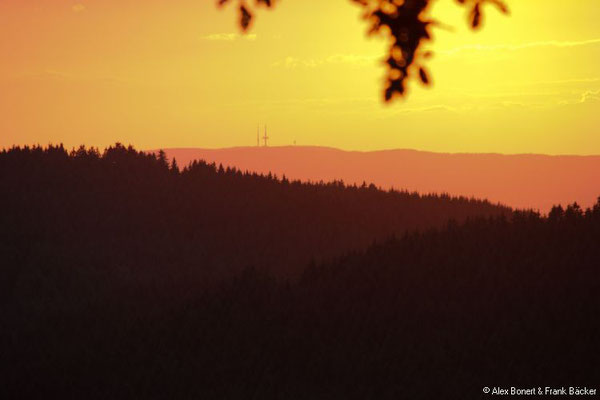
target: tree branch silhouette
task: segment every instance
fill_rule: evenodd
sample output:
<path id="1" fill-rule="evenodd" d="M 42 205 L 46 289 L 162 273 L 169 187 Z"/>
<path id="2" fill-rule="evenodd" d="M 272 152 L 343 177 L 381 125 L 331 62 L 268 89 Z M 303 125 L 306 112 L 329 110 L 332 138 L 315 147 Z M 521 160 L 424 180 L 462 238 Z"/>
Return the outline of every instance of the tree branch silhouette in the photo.
<path id="1" fill-rule="evenodd" d="M 423 50 L 425 43 L 432 40 L 431 27 L 441 24 L 428 16 L 429 9 L 434 0 L 349 0 L 364 9 L 363 19 L 369 24 L 368 33 L 372 35 L 377 34 L 387 37 L 390 42 L 389 51 L 385 60 L 387 70 L 385 87 L 383 93 L 385 102 L 389 102 L 397 97 L 404 97 L 407 92 L 407 81 L 413 78 L 427 86 L 431 84 L 430 75 L 423 62 L 434 53 Z M 508 14 L 508 9 L 503 0 L 454 0 L 457 4 L 467 8 L 468 12 L 468 24 L 475 30 L 482 26 L 483 18 L 483 9 L 486 4 L 492 4 L 503 13 Z M 237 1 L 239 9 L 239 25 L 244 32 L 249 30 L 254 18 L 253 6 L 246 0 L 217 0 L 218 7 Z M 263 7 L 272 8 L 277 0 L 254 0 L 254 7 Z"/>

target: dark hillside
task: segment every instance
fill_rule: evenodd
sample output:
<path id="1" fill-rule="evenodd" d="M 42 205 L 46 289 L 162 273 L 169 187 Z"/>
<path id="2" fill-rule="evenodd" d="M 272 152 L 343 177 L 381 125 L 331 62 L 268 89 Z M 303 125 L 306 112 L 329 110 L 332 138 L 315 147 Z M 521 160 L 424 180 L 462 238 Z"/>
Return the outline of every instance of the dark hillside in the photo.
<path id="1" fill-rule="evenodd" d="M 318 339 L 306 347 L 322 346 L 325 370 L 336 378 L 337 390 L 361 394 L 355 398 L 480 398 L 482 387 L 506 387 L 583 386 L 599 388 L 600 316 L 600 198 L 593 210 L 582 211 L 577 205 L 553 209 L 548 219 L 533 213 L 516 213 L 512 219 L 473 220 L 460 227 L 452 223 L 443 231 L 408 235 L 370 248 L 366 253 L 352 255 L 319 268 L 308 269 L 297 289 L 294 315 L 308 315 L 302 335 Z M 344 386 L 342 382 L 353 382 L 353 389 Z M 346 371 L 344 365 L 353 365 Z"/>
<path id="2" fill-rule="evenodd" d="M 451 223 L 444 229 L 404 235 L 326 264 L 309 266 L 296 283 L 279 282 L 269 274 L 252 268 L 210 290 L 184 293 L 127 290 L 127 274 L 121 281 L 103 281 L 85 261 L 69 269 L 48 266 L 40 261 L 37 270 L 30 266 L 14 288 L 13 297 L 2 303 L 0 340 L 4 345 L 1 362 L 7 363 L 1 389 L 10 393 L 3 398 L 26 398 L 36 393 L 59 394 L 66 398 L 357 399 L 481 399 L 484 386 L 532 388 L 571 386 L 598 388 L 600 289 L 600 202 L 591 210 L 584 212 L 576 206 L 553 209 L 548 219 L 532 213 L 515 213 L 510 218 L 472 219 L 463 225 Z"/>
<path id="3" fill-rule="evenodd" d="M 339 182 L 310 184 L 226 169 L 201 162 L 195 162 L 181 171 L 168 164 L 164 156 L 157 157 L 118 145 L 100 154 L 95 150 L 80 149 L 69 153 L 61 147 L 14 148 L 0 153 L 0 177 L 2 184 L 0 231 L 5 252 L 11 255 L 10 266 L 75 268 L 85 264 L 101 274 L 111 271 L 126 279 L 142 280 L 154 276 L 164 281 L 165 275 L 178 276 L 184 281 L 207 282 L 230 276 L 249 266 L 271 270 L 281 277 L 295 276 L 311 259 L 324 260 L 350 250 L 363 248 L 394 233 L 399 234 L 409 230 L 439 226 L 451 218 L 460 221 L 475 215 L 496 215 L 510 211 L 484 201 L 378 190 L 374 186 L 348 187 Z"/>

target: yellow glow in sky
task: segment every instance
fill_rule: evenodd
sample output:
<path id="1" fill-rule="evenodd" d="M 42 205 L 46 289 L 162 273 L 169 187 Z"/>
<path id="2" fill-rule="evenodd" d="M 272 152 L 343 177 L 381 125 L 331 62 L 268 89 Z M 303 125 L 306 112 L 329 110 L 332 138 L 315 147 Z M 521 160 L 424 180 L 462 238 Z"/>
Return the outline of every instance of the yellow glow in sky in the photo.
<path id="1" fill-rule="evenodd" d="M 138 148 L 177 147 L 221 147 L 254 145 L 257 123 L 268 123 L 272 145 L 323 145 L 356 150 L 407 148 L 448 152 L 478 152 L 574 154 L 600 154 L 600 23 L 600 3 L 596 0 L 508 0 L 512 15 L 505 17 L 489 6 L 483 30 L 475 33 L 466 28 L 465 11 L 452 0 L 438 0 L 432 9 L 432 17 L 452 26 L 454 30 L 435 29 L 435 41 L 430 46 L 436 55 L 428 64 L 435 85 L 427 89 L 412 81 L 408 99 L 385 105 L 380 98 L 384 73 L 381 63 L 387 45 L 385 39 L 365 37 L 366 24 L 360 19 L 360 9 L 348 1 L 281 0 L 274 11 L 261 10 L 249 35 L 239 35 L 235 6 L 220 10 L 209 0 L 52 0 L 4 0 L 0 4 L 0 145 L 62 143 L 69 147 L 84 144 L 102 147 L 116 141 L 135 144 Z"/>

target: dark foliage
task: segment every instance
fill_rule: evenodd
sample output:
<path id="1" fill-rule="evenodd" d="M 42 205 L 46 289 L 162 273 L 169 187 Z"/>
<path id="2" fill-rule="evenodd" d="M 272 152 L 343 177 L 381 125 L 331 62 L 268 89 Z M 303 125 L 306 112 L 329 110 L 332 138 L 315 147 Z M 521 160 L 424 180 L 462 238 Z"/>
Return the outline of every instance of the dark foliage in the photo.
<path id="1" fill-rule="evenodd" d="M 163 154 L 156 157 L 116 145 L 100 156 L 97 151 L 81 149 L 69 155 L 61 147 L 16 149 L 0 154 L 0 175 L 2 179 L 0 250 L 3 262 L 0 271 L 0 367 L 4 370 L 1 398 L 91 398 L 314 399 L 481 398 L 482 386 L 598 385 L 598 356 L 600 267 L 600 203 L 585 212 L 579 206 L 555 207 L 546 218 L 534 213 L 507 213 L 482 203 L 382 192 L 372 188 L 346 188 L 338 184 L 308 185 L 235 172 L 200 163 L 181 171 L 168 165 Z M 483 211 L 489 216 L 448 223 L 445 227 L 392 236 L 366 249 L 323 263 L 310 263 L 298 279 L 287 281 L 262 268 L 249 267 L 217 284 L 205 286 L 203 268 L 225 269 L 241 257 L 273 263 L 271 271 L 285 270 L 311 246 L 297 247 L 285 237 L 289 229 L 317 236 L 324 247 L 355 229 L 353 223 L 366 230 L 387 222 L 378 216 L 379 209 L 392 220 L 406 212 L 412 198 L 412 212 L 422 219 L 438 207 Z M 254 236 L 271 241 L 256 257 L 242 242 Z M 279 262 L 265 249 L 281 247 L 291 254 Z M 371 208 L 371 219 L 359 217 Z M 243 217 L 251 209 L 255 218 Z"/>
<path id="2" fill-rule="evenodd" d="M 425 85 L 430 85 L 429 75 L 422 62 L 431 56 L 433 52 L 423 50 L 424 44 L 432 39 L 431 28 L 439 23 L 429 18 L 428 12 L 434 0 L 349 0 L 364 8 L 364 18 L 369 24 L 369 34 L 383 34 L 388 37 L 391 43 L 388 56 L 385 61 L 388 68 L 384 93 L 384 101 L 391 101 L 396 95 L 404 96 L 406 92 L 406 83 L 409 78 L 416 77 Z M 508 13 L 508 9 L 503 0 L 454 0 L 459 4 L 468 8 L 469 24 L 474 30 L 482 26 L 483 8 L 486 3 L 493 4 L 503 13 Z M 251 9 L 245 0 L 238 0 L 240 13 L 240 27 L 245 31 L 249 29 L 253 16 Z M 256 5 L 270 7 L 274 6 L 275 0 L 255 0 Z M 219 7 L 231 2 L 233 0 L 217 0 Z"/>

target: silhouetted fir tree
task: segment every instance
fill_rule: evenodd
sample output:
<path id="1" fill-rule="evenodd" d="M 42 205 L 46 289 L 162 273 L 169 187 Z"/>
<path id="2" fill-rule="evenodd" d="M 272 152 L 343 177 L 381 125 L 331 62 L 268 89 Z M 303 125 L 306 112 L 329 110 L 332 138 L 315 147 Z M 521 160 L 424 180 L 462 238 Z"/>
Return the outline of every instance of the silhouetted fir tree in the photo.
<path id="1" fill-rule="evenodd" d="M 179 174 L 179 167 L 175 158 L 173 158 L 170 167 L 170 171 L 175 174 Z"/>
<path id="2" fill-rule="evenodd" d="M 561 205 L 556 205 L 558 206 L 553 206 L 548 215 L 550 221 L 557 221 L 563 218 L 564 214 L 564 210 Z"/>
<path id="3" fill-rule="evenodd" d="M 157 157 L 158 160 L 161 165 L 168 165 L 168 163 L 167 156 L 163 149 L 159 150 Z"/>

